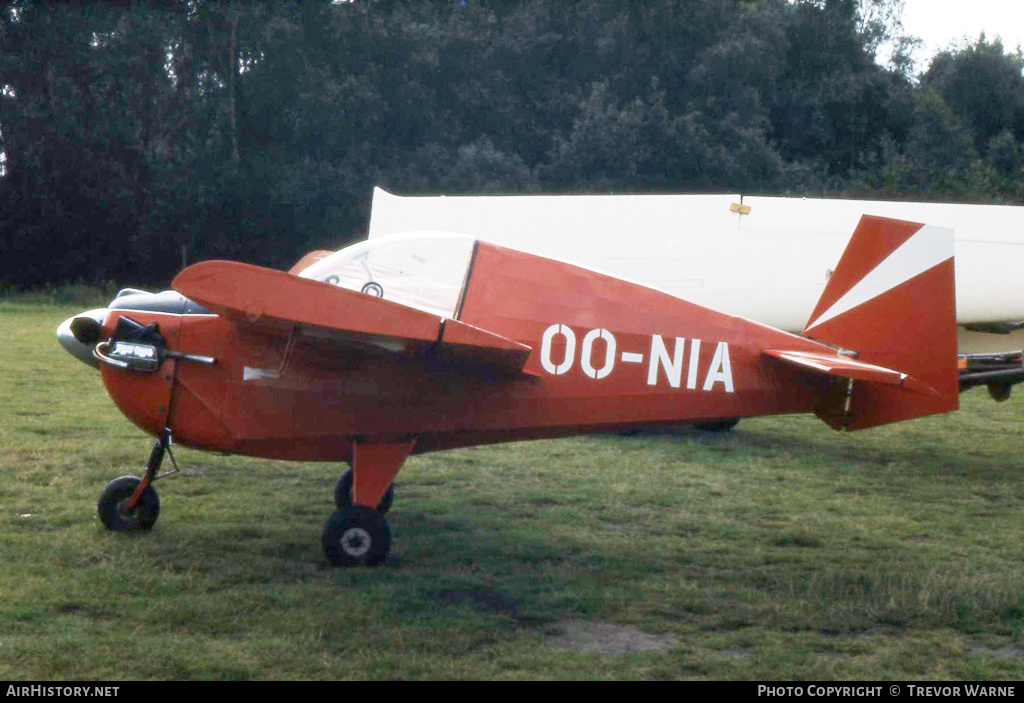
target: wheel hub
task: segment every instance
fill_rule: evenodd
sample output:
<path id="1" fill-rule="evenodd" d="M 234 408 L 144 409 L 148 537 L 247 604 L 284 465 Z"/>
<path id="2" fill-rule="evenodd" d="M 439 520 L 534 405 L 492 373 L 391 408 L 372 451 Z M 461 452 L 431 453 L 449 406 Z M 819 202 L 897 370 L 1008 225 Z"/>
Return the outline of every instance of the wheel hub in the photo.
<path id="1" fill-rule="evenodd" d="M 125 499 L 117 502 L 117 511 L 120 516 L 126 518 L 131 518 L 135 516 L 138 510 L 138 506 L 131 508 L 128 507 L 129 499 Z"/>
<path id="2" fill-rule="evenodd" d="M 340 544 L 343 550 L 348 554 L 354 557 L 361 557 L 369 551 L 372 543 L 372 540 L 367 530 L 359 527 L 351 527 L 344 532 L 341 538 Z"/>

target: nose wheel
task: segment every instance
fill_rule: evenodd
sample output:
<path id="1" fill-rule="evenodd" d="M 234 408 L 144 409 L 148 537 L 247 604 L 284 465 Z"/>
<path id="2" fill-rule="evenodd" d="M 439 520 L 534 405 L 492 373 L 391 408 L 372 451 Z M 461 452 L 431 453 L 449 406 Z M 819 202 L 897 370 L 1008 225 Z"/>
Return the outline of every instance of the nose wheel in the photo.
<path id="1" fill-rule="evenodd" d="M 101 521 L 108 530 L 122 532 L 152 529 L 158 517 L 160 505 L 157 493 L 151 484 L 156 478 L 165 453 L 170 454 L 173 462 L 174 458 L 170 451 L 170 431 L 166 430 L 164 435 L 156 441 L 146 465 L 146 471 L 142 478 L 131 476 L 124 476 L 111 480 L 101 493 L 98 503 L 98 513 Z"/>
<path id="2" fill-rule="evenodd" d="M 138 530 L 150 530 L 158 518 L 160 505 L 158 496 L 153 486 L 146 486 L 133 506 L 128 505 L 130 500 L 143 480 L 134 476 L 122 476 L 109 482 L 102 492 L 98 502 L 98 511 L 100 519 L 109 530 L 122 532 Z"/>

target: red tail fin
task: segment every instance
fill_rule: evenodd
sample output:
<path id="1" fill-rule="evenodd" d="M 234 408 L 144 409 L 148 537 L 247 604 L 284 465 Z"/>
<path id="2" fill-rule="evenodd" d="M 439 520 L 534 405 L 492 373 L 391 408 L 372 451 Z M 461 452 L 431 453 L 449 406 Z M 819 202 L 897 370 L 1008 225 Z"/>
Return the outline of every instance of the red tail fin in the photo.
<path id="1" fill-rule="evenodd" d="M 852 392 L 842 409 L 818 413 L 831 426 L 853 430 L 957 409 L 958 403 L 957 341 L 952 230 L 871 216 L 863 216 L 804 331 L 804 335 L 857 352 L 858 360 L 897 370 L 936 392 L 932 394 L 908 393 L 904 388 L 864 381 L 852 381 Z"/>

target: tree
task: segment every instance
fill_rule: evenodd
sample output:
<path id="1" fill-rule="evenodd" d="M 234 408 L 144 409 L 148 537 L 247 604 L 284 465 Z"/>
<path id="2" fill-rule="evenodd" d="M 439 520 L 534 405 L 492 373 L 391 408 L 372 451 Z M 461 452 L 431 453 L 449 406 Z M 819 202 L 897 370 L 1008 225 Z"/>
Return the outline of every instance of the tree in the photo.
<path id="1" fill-rule="evenodd" d="M 1020 199 L 1024 148 L 1023 58 L 986 41 L 938 56 L 918 86 L 909 81 L 906 55 L 883 68 L 874 61 L 883 41 L 908 43 L 898 19 L 903 0 L 652 0 L 638 4 L 599 0 L 477 2 L 370 0 L 268 4 L 205 0 L 59 5 L 38 0 L 8 0 L 0 17 L 0 242 L 5 251 L 3 283 L 116 279 L 166 282 L 186 258 L 230 257 L 284 268 L 308 249 L 334 247 L 365 235 L 373 185 L 408 193 L 714 191 L 906 194 L 924 197 Z"/>
<path id="2" fill-rule="evenodd" d="M 976 147 L 983 149 L 991 138 L 1009 130 L 1018 140 L 1024 138 L 1024 59 L 1021 53 L 1005 53 L 1000 41 L 988 42 L 982 33 L 976 43 L 955 51 L 945 51 L 936 56 L 922 79 L 922 86 L 936 88 L 953 111 L 974 133 Z"/>

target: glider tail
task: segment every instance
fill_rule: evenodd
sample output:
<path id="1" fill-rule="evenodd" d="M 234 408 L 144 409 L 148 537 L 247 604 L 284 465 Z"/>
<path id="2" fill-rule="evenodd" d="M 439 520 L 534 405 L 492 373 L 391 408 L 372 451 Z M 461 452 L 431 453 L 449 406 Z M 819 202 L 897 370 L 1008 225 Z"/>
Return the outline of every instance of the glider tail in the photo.
<path id="1" fill-rule="evenodd" d="M 839 429 L 854 430 L 954 410 L 958 407 L 957 333 L 954 283 L 953 230 L 878 217 L 863 216 L 804 330 L 804 335 L 853 352 L 857 361 L 899 371 L 906 381 L 897 385 L 850 379 L 844 396 L 826 404 L 817 413 L 822 420 Z"/>

